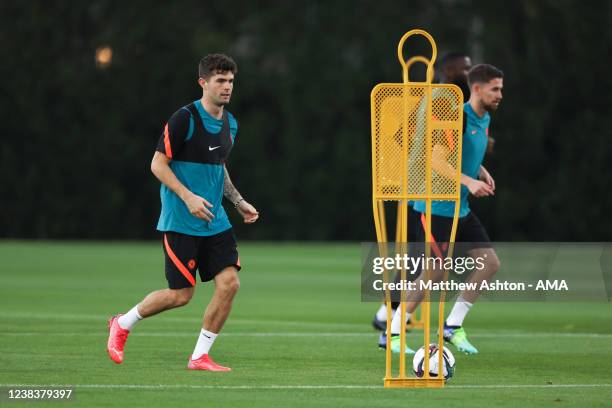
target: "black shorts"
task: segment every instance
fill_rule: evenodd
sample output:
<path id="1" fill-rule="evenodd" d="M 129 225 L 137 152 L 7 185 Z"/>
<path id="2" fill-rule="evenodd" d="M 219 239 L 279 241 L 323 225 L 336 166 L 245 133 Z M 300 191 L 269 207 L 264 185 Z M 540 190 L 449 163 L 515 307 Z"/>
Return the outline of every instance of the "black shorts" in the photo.
<path id="1" fill-rule="evenodd" d="M 202 282 L 210 281 L 227 266 L 234 266 L 237 270 L 241 269 L 236 240 L 231 228 L 218 234 L 210 236 L 193 236 L 169 231 L 163 233 L 163 245 L 165 257 L 165 274 L 170 289 L 180 289 L 195 286 L 196 282 L 196 270 L 198 270 Z"/>
<path id="2" fill-rule="evenodd" d="M 490 239 L 483 225 L 474 213 L 470 212 L 467 216 L 458 219 L 455 242 L 463 244 L 457 245 L 462 253 L 472 249 L 485 248 L 491 248 Z M 450 239 L 451 232 L 453 221 L 453 217 L 448 217 L 432 215 L 431 228 L 432 239 L 428 241 L 436 244 L 435 248 L 436 252 L 441 252 L 446 253 Z M 425 215 L 421 212 L 421 228 L 419 228 L 419 242 L 425 242 Z"/>
<path id="3" fill-rule="evenodd" d="M 421 225 L 420 216 L 422 214 L 414 210 L 413 206 L 408 206 L 408 242 L 414 242 L 418 241 L 419 235 L 419 230 Z"/>

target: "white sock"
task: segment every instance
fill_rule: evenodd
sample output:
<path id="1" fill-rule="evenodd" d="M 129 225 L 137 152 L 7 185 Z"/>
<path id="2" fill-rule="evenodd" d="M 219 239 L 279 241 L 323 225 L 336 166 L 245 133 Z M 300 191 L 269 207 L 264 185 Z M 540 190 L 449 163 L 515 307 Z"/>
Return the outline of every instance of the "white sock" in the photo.
<path id="1" fill-rule="evenodd" d="M 387 307 L 385 303 L 383 303 L 378 310 L 376 314 L 376 319 L 380 321 L 386 322 L 387 320 Z"/>
<path id="2" fill-rule="evenodd" d="M 144 318 L 139 314 L 138 309 L 137 310 L 138 304 L 125 314 L 118 318 L 118 322 L 119 326 L 126 330 L 130 331 L 136 323 L 137 323 Z"/>
<path id="3" fill-rule="evenodd" d="M 449 326 L 462 326 L 463 321 L 473 304 L 466 301 L 460 296 L 459 296 L 456 301 L 449 315 L 446 320 L 446 324 Z"/>
<path id="4" fill-rule="evenodd" d="M 194 351 L 192 355 L 192 360 L 195 360 L 199 358 L 203 355 L 208 353 L 214 342 L 218 334 L 202 329 L 198 338 Z"/>
<path id="5" fill-rule="evenodd" d="M 399 335 L 401 332 L 401 307 L 398 307 L 395 312 L 391 323 L 391 334 L 394 335 Z M 407 323 L 410 317 L 410 313 L 406 312 L 405 318 Z"/>

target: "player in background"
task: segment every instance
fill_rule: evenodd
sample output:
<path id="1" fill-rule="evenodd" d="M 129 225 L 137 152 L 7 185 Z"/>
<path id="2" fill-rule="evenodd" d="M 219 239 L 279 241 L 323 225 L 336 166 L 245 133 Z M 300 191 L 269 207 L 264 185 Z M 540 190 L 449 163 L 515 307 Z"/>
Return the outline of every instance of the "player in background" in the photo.
<path id="1" fill-rule="evenodd" d="M 439 78 L 439 82 L 443 84 L 453 84 L 458 86 L 462 91 L 465 101 L 469 100 L 470 96 L 470 89 L 468 83 L 468 73 L 472 66 L 472 62 L 470 57 L 466 53 L 457 51 L 450 51 L 442 56 L 438 65 Z"/>
<path id="2" fill-rule="evenodd" d="M 467 282 L 481 282 L 490 279 L 500 267 L 500 262 L 494 250 L 491 246 L 489 236 L 480 221 L 469 207 L 468 198 L 470 194 L 478 198 L 495 195 L 495 181 L 483 167 L 482 163 L 488 144 L 487 134 L 490 121 L 490 113 L 496 111 L 502 99 L 503 81 L 503 72 L 490 64 L 480 64 L 473 67 L 468 74 L 468 80 L 471 92 L 470 100 L 463 105 L 465 113 L 463 139 L 460 211 L 455 242 L 464 242 L 469 248 L 467 255 L 475 259 L 480 258 L 484 260 L 484 268 L 471 272 Z M 444 339 L 466 354 L 475 354 L 479 351 L 468 341 L 462 322 L 481 292 L 478 290 L 461 292 L 444 324 Z M 448 201 L 433 201 L 432 208 L 431 236 L 427 239 L 442 257 L 440 249 L 446 247 L 450 239 L 455 203 Z M 432 151 L 432 168 L 438 176 L 454 179 L 456 170 L 447 160 L 450 150 L 442 138 Z M 406 309 L 408 320 L 422 299 L 423 293 L 419 289 L 409 292 Z M 425 241 L 424 222 L 425 202 L 420 201 L 415 204 L 415 210 L 420 213 L 423 226 L 420 230 L 420 241 Z M 399 333 L 401 325 L 401 318 L 397 312 L 392 320 L 392 333 Z M 417 289 L 423 277 L 422 273 L 417 280 Z"/>
<path id="3" fill-rule="evenodd" d="M 125 345 L 129 334 L 140 320 L 170 309 L 186 305 L 192 298 L 195 290 L 197 270 L 202 281 L 214 280 L 215 291 L 204 313 L 203 322 L 194 351 L 188 361 L 188 370 L 230 371 L 230 368 L 216 364 L 209 356 L 209 351 L 229 315 L 239 284 L 238 272 L 241 268 L 234 233 L 222 204 L 223 197 L 227 198 L 242 216 L 245 223 L 254 223 L 258 218 L 258 211 L 242 197 L 231 181 L 225 163 L 236 140 L 238 125 L 236 120 L 224 107 L 230 102 L 237 66 L 231 58 L 222 54 L 209 54 L 200 60 L 198 82 L 202 90 L 202 98 L 177 110 L 166 123 L 151 163 L 151 171 L 162 183 L 160 192 L 162 208 L 157 228 L 162 234 L 162 244 L 165 257 L 165 274 L 169 288 L 152 292 L 125 314 L 118 314 L 110 319 L 107 351 L 111 359 L 118 364 L 123 362 Z"/>

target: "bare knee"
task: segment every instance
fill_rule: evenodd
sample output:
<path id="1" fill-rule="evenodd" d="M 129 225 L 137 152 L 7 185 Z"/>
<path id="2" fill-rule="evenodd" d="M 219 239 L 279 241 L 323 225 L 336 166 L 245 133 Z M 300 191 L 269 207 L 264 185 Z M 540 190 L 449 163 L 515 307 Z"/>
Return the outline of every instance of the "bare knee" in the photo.
<path id="1" fill-rule="evenodd" d="M 192 297 L 194 292 L 194 288 L 186 288 L 182 289 L 170 289 L 171 293 L 172 301 L 174 307 L 180 307 L 188 304 Z"/>
<path id="2" fill-rule="evenodd" d="M 237 275 L 227 281 L 224 286 L 225 286 L 225 291 L 231 295 L 235 295 L 239 289 L 240 287 L 240 281 Z"/>
<path id="3" fill-rule="evenodd" d="M 494 256 L 489 256 L 485 264 L 486 264 L 486 269 L 489 275 L 492 276 L 500 269 L 501 263 L 498 257 L 494 254 L 492 255 Z"/>
<path id="4" fill-rule="evenodd" d="M 232 296 L 236 294 L 240 287 L 240 281 L 237 273 L 233 273 L 231 274 L 227 274 L 220 279 L 217 279 L 217 289 L 230 296 Z"/>
<path id="5" fill-rule="evenodd" d="M 477 249 L 469 252 L 470 257 L 476 260 L 476 272 L 478 272 L 478 276 L 485 277 L 483 278 L 487 279 L 491 277 L 500 269 L 501 264 L 499 259 L 495 251 L 490 248 L 484 249 Z"/>

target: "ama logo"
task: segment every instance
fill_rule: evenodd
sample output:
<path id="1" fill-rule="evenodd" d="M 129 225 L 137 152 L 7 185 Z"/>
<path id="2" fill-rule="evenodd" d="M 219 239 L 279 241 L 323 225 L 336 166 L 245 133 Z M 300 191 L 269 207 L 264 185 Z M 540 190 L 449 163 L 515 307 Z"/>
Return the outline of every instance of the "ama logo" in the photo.
<path id="1" fill-rule="evenodd" d="M 569 289 L 567 284 L 565 280 L 555 280 L 551 281 L 547 280 L 539 280 L 536 286 L 536 291 L 539 290 L 544 290 L 542 291 L 551 290 L 558 291 L 563 290 L 568 291 Z"/>

